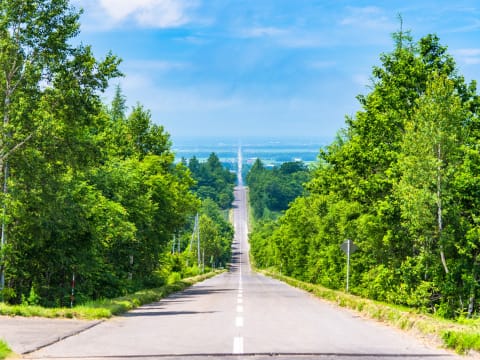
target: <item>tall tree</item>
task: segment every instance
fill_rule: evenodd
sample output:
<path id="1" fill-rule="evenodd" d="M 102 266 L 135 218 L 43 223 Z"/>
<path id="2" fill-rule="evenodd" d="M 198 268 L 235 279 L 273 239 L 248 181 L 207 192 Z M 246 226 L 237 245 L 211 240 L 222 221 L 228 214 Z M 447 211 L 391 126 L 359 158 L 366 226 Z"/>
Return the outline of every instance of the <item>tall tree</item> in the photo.
<path id="1" fill-rule="evenodd" d="M 233 189 L 236 177 L 234 173 L 231 172 L 223 166 L 218 157 L 215 153 L 211 153 L 206 162 L 199 162 L 195 156 L 189 160 L 188 166 L 197 183 L 194 190 L 201 199 L 212 199 L 223 209 L 229 208 L 233 200 Z"/>
<path id="2" fill-rule="evenodd" d="M 0 3 L 0 64 L 1 68 L 0 83 L 2 100 L 0 104 L 2 111 L 2 122 L 0 128 L 0 177 L 3 182 L 3 211 L 1 237 L 1 243 L 2 251 L 5 244 L 5 219 L 6 211 L 5 198 L 8 191 L 7 185 L 8 173 L 8 158 L 16 149 L 20 147 L 32 137 L 34 128 L 24 128 L 28 122 L 21 118 L 25 109 L 18 109 L 18 102 L 29 93 L 35 93 L 44 74 L 48 76 L 54 64 L 52 60 L 59 56 L 63 57 L 65 53 L 65 40 L 76 34 L 77 28 L 70 25 L 78 20 L 78 14 L 71 13 L 55 18 L 50 26 L 43 21 L 32 21 L 43 16 L 52 17 L 52 13 L 64 13 L 66 4 L 48 4 L 37 2 L 12 1 Z M 0 288 L 4 288 L 4 270 L 3 259 L 1 259 L 1 279 Z M 59 34 L 53 37 L 50 28 Z"/>
<path id="3" fill-rule="evenodd" d="M 124 121 L 126 117 L 127 106 L 126 105 L 126 98 L 121 89 L 120 85 L 115 86 L 115 93 L 111 105 L 109 109 L 109 114 L 112 122 L 115 123 Z"/>
<path id="4" fill-rule="evenodd" d="M 65 131 L 69 128 L 58 123 L 58 119 L 51 116 L 52 108 L 64 120 L 72 124 L 79 120 L 83 122 L 92 120 L 84 113 L 100 103 L 96 93 L 105 89 L 109 78 L 118 75 L 117 67 L 118 61 L 114 56 L 108 56 L 103 62 L 98 62 L 92 57 L 89 47 L 72 46 L 70 40 L 79 33 L 79 13 L 72 8 L 67 0 L 33 1 L 12 0 L 0 2 L 0 106 L 3 117 L 0 127 L 0 176 L 3 182 L 2 248 L 6 242 L 5 235 L 6 211 L 9 169 L 12 174 L 19 168 L 12 158 L 29 143 L 37 145 L 41 142 L 45 143 L 45 136 Z M 84 129 L 73 126 L 72 130 L 81 133 Z M 74 106 L 79 113 L 69 112 Z M 2 260 L 2 288 L 4 265 Z M 65 92 L 58 91 L 63 88 L 69 90 Z M 63 105 L 62 111 L 59 104 Z"/>
<path id="5" fill-rule="evenodd" d="M 394 35 L 394 50 L 380 56 L 381 64 L 373 68 L 371 93 L 358 97 L 362 110 L 346 120 L 347 128 L 339 133 L 334 142 L 320 153 L 320 162 L 311 181 L 307 185 L 308 194 L 296 200 L 279 220 L 275 231 L 267 224 L 268 231 L 256 230 L 251 239 L 255 256 L 275 256 L 273 261 L 260 258 L 260 264 L 283 264 L 286 272 L 300 278 L 316 281 L 328 286 L 340 288 L 342 277 L 337 276 L 343 258 L 338 246 L 348 238 L 354 239 L 359 248 L 352 262 L 352 290 L 367 297 L 433 309 L 446 316 L 465 311 L 468 297 L 468 313 L 472 313 L 478 296 L 479 256 L 478 196 L 480 183 L 478 179 L 479 103 L 475 82 L 468 84 L 458 73 L 454 61 L 436 35 L 427 35 L 414 44 L 409 33 L 401 30 Z M 266 245 L 269 251 L 259 251 L 259 244 Z M 304 214 L 315 214 L 312 220 Z"/>
<path id="6" fill-rule="evenodd" d="M 401 178 L 398 184 L 403 218 L 408 220 L 408 227 L 415 234 L 425 239 L 434 239 L 438 247 L 442 265 L 446 273 L 449 272 L 444 250 L 447 242 L 445 232 L 447 224 L 445 214 L 451 204 L 453 175 L 461 162 L 461 146 L 465 141 L 465 122 L 468 117 L 460 98 L 455 91 L 453 81 L 434 73 L 425 93 L 417 102 L 418 107 L 414 114 L 413 119 L 407 123 L 401 155 L 398 166 L 401 170 Z M 452 215 L 454 211 L 447 211 Z"/>
<path id="7" fill-rule="evenodd" d="M 98 115 L 102 108 L 99 93 L 106 89 L 109 79 L 119 75 L 117 68 L 119 60 L 110 54 L 100 62 L 94 58 L 89 47 L 71 45 L 71 39 L 79 33 L 78 14 L 66 1 L 49 1 L 17 1 L 1 2 L 0 7 L 0 81 L 3 119 L 0 137 L 0 159 L 2 172 L 4 196 L 2 201 L 5 210 L 9 202 L 8 215 L 2 220 L 10 220 L 9 238 L 11 252 L 3 253 L 11 271 L 10 286 L 14 286 L 20 295 L 24 285 L 28 287 L 45 275 L 45 281 L 39 281 L 44 287 L 58 280 L 54 274 L 68 270 L 71 276 L 72 256 L 79 258 L 85 255 L 84 261 L 93 257 L 85 234 L 88 230 L 80 215 L 79 208 L 73 201 L 81 202 L 77 194 L 93 190 L 77 179 L 80 170 L 91 164 L 98 154 L 93 131 L 101 126 Z M 64 214 L 76 214 L 77 218 L 68 219 Z M 6 197 L 8 184 L 12 189 L 10 196 Z M 12 175 L 7 181 L 8 172 Z"/>

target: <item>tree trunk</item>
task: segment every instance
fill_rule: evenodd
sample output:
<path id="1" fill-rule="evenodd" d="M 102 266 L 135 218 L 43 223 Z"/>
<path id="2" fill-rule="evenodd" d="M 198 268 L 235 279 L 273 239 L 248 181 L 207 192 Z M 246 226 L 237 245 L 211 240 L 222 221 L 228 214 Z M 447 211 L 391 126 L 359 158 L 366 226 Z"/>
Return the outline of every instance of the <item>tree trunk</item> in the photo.
<path id="1" fill-rule="evenodd" d="M 2 213 L 1 226 L 0 251 L 4 249 L 6 242 L 6 224 L 5 220 L 6 216 L 6 197 L 8 190 L 7 184 L 8 174 L 8 164 L 5 158 L 6 150 L 6 134 L 5 130 L 9 122 L 9 118 L 10 96 L 11 90 L 9 85 L 10 83 L 9 79 L 7 78 L 6 84 L 4 105 L 3 128 L 2 134 L 0 134 L 0 178 L 3 178 L 3 188 L 2 186 L 3 196 Z M 0 262 L 0 290 L 5 289 L 5 265 L 4 267 L 5 255 L 2 251 Z"/>
<path id="2" fill-rule="evenodd" d="M 472 294 L 469 299 L 469 301 L 467 313 L 467 318 L 471 318 L 473 314 L 474 310 L 475 298 L 474 294 Z"/>
<path id="3" fill-rule="evenodd" d="M 442 179 L 441 174 L 441 158 L 442 160 L 441 144 L 438 144 L 437 151 L 437 158 L 438 162 L 437 173 L 437 209 L 438 231 L 438 240 L 439 244 L 441 261 L 446 274 L 450 273 L 447 265 L 442 241 L 443 225 L 442 202 L 441 183 Z"/>

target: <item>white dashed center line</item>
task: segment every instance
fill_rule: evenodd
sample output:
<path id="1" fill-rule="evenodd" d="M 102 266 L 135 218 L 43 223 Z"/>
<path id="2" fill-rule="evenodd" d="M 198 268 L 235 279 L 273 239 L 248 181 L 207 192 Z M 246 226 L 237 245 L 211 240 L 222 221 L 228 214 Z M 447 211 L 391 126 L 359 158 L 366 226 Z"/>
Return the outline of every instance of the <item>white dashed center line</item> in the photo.
<path id="1" fill-rule="evenodd" d="M 243 337 L 236 337 L 234 338 L 233 349 L 233 354 L 242 354 L 243 352 Z"/>
<path id="2" fill-rule="evenodd" d="M 242 316 L 237 316 L 235 321 L 236 327 L 243 327 L 244 323 L 244 321 L 242 320 L 244 320 Z"/>

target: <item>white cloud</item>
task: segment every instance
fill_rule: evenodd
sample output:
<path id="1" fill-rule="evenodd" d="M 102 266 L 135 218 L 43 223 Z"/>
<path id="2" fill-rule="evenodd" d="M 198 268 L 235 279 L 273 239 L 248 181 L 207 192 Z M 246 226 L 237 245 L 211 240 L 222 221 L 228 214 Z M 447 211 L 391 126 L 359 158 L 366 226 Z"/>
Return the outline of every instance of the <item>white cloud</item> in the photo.
<path id="1" fill-rule="evenodd" d="M 289 48 L 316 48 L 325 46 L 331 44 L 332 42 L 331 40 L 327 40 L 321 35 L 323 34 L 313 33 L 299 32 L 295 34 L 288 34 L 290 35 L 279 39 L 278 43 L 282 46 Z"/>
<path id="2" fill-rule="evenodd" d="M 281 36 L 287 34 L 288 34 L 288 30 L 283 29 L 274 27 L 254 27 L 252 28 L 243 30 L 241 33 L 242 38 L 243 37 L 249 38 L 270 37 L 274 37 Z"/>
<path id="3" fill-rule="evenodd" d="M 312 48 L 324 46 L 326 43 L 322 34 L 314 33 L 310 31 L 306 31 L 301 29 L 289 28 L 270 27 L 254 27 L 238 31 L 235 35 L 241 38 L 253 39 L 266 38 L 278 44 L 279 46 L 287 48 Z"/>
<path id="4" fill-rule="evenodd" d="M 146 73 L 134 72 L 119 80 L 122 89 L 127 99 L 128 106 L 134 106 L 138 101 L 151 111 L 153 121 L 164 126 L 172 136 L 237 136 L 261 134 L 298 136 L 314 133 L 320 136 L 329 136 L 335 134 L 336 129 L 343 125 L 344 113 L 353 111 L 343 106 L 336 91 L 330 91 L 330 83 L 327 92 L 319 88 L 310 96 L 289 96 L 283 97 L 259 96 L 257 92 L 248 92 L 232 89 L 225 85 L 212 83 L 190 84 L 190 86 L 180 86 L 161 84 Z M 110 102 L 114 92 L 112 87 L 106 102 Z M 274 118 L 275 126 L 271 125 Z"/>
<path id="5" fill-rule="evenodd" d="M 188 109 L 193 112 L 196 110 L 205 112 L 226 109 L 230 107 L 239 105 L 239 98 L 225 94 L 224 90 L 213 87 L 207 85 L 182 88 L 164 88 L 158 85 L 150 76 L 138 73 L 132 73 L 120 81 L 121 88 L 127 96 L 128 101 L 134 104 L 138 101 L 144 104 L 153 111 L 172 113 L 185 111 Z"/>
<path id="6" fill-rule="evenodd" d="M 340 24 L 344 26 L 352 26 L 361 28 L 378 29 L 391 29 L 393 25 L 387 16 L 386 16 L 381 8 L 373 6 L 369 6 L 365 7 L 347 7 L 348 15 L 341 20 Z"/>
<path id="7" fill-rule="evenodd" d="M 364 74 L 354 74 L 352 78 L 354 84 L 359 85 L 363 87 L 366 87 L 371 84 L 370 77 Z"/>
<path id="8" fill-rule="evenodd" d="M 480 57 L 468 57 L 470 58 L 465 58 L 464 61 L 467 65 L 476 65 L 480 64 Z"/>
<path id="9" fill-rule="evenodd" d="M 465 49 L 459 49 L 454 52 L 461 56 L 480 56 L 480 48 L 469 48 Z"/>
<path id="10" fill-rule="evenodd" d="M 153 71 L 158 72 L 170 72 L 168 71 L 187 69 L 192 67 L 192 64 L 185 62 L 176 62 L 157 60 L 133 60 L 131 61 L 126 61 L 123 65 L 125 68 L 136 71 L 147 71 L 149 72 Z"/>
<path id="11" fill-rule="evenodd" d="M 480 48 L 463 48 L 465 49 L 460 49 L 453 51 L 453 53 L 459 61 L 467 65 L 475 65 L 480 64 Z"/>
<path id="12" fill-rule="evenodd" d="M 85 9 L 85 15 L 94 19 L 99 23 L 95 24 L 97 28 L 111 28 L 117 26 L 125 21 L 132 20 L 142 27 L 167 28 L 180 26 L 190 22 L 191 18 L 188 11 L 197 6 L 197 0 L 99 0 L 99 2 L 92 0 L 74 0 L 74 4 Z"/>
<path id="13" fill-rule="evenodd" d="M 312 61 L 307 64 L 310 68 L 320 70 L 331 68 L 336 66 L 336 62 L 334 61 Z"/>

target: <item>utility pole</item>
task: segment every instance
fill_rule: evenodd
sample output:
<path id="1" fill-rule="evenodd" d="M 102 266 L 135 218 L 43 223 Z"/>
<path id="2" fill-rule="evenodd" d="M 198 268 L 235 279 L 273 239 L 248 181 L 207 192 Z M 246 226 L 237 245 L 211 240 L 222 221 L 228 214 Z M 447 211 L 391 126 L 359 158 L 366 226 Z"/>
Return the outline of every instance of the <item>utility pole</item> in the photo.
<path id="1" fill-rule="evenodd" d="M 128 279 L 131 281 L 133 277 L 133 270 L 134 256 L 132 255 L 129 256 L 130 264 L 128 276 Z"/>
<path id="2" fill-rule="evenodd" d="M 72 277 L 71 285 L 70 308 L 73 308 L 75 300 L 75 272 L 73 272 Z"/>
<path id="3" fill-rule="evenodd" d="M 198 212 L 195 217 L 194 229 L 193 230 L 189 247 L 189 257 L 192 252 L 193 244 L 195 238 L 197 238 L 198 248 L 199 249 L 200 240 L 199 237 L 199 217 Z M 187 268 L 189 264 L 188 259 L 189 259 L 187 255 L 186 267 L 187 265 Z M 200 259 L 199 251 L 201 250 L 198 250 L 198 259 Z M 198 266 L 200 263 L 200 261 L 198 261 Z"/>
<path id="4" fill-rule="evenodd" d="M 1 230 L 0 261 L 0 290 L 2 294 L 2 301 L 4 300 L 3 291 L 5 287 L 5 263 L 4 265 L 5 259 L 4 252 L 6 241 L 6 222 L 5 218 L 6 216 L 6 196 L 4 196 L 3 203 L 3 212 Z M 5 161 L 4 170 L 4 175 L 3 194 L 6 195 L 8 190 L 7 186 L 8 176 L 8 172 L 9 168 L 8 165 L 8 161 Z"/>
<path id="5" fill-rule="evenodd" d="M 197 253 L 198 257 L 197 262 L 199 268 L 201 265 L 201 258 L 200 241 L 200 236 L 199 225 L 198 212 L 197 215 L 197 249 Z"/>

